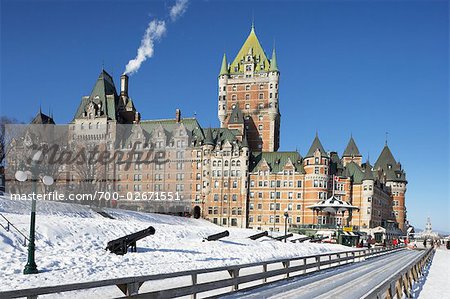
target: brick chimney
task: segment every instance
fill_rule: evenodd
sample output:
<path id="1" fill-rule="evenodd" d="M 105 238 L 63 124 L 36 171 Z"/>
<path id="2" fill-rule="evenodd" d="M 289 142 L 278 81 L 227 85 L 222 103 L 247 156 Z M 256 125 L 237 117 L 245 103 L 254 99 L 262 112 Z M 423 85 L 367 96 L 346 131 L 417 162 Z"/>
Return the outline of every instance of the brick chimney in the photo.
<path id="1" fill-rule="evenodd" d="M 175 118 L 177 123 L 179 123 L 181 120 L 181 111 L 180 109 L 176 109 L 176 116 Z"/>

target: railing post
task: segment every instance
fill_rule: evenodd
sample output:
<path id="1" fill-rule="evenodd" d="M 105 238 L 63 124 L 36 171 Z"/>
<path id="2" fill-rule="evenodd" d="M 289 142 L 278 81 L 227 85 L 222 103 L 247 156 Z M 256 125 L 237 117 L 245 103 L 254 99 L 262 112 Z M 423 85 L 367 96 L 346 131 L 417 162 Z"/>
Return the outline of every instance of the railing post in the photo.
<path id="1" fill-rule="evenodd" d="M 341 258 L 339 252 L 337 255 L 338 263 L 339 266 L 341 263 Z"/>
<path id="2" fill-rule="evenodd" d="M 235 278 L 239 277 L 239 269 L 235 269 L 233 270 L 228 270 L 229 273 L 232 278 Z M 237 283 L 233 285 L 232 288 L 233 291 L 237 291 L 239 286 L 239 284 Z"/>
<path id="3" fill-rule="evenodd" d="M 284 261 L 286 262 L 282 262 L 284 268 L 287 269 L 288 269 L 290 265 L 290 261 Z M 287 278 L 289 278 L 289 272 L 287 272 L 285 276 Z"/>
<path id="4" fill-rule="evenodd" d="M 267 271 L 267 264 L 263 264 L 262 267 L 263 265 L 263 272 L 266 273 Z M 267 278 L 268 277 L 264 276 L 263 281 L 263 283 L 266 283 L 267 282 Z"/>
<path id="5" fill-rule="evenodd" d="M 192 274 L 191 277 L 192 281 L 192 285 L 195 286 L 197 283 L 197 274 Z M 194 292 L 191 297 L 192 299 L 196 299 L 197 297 L 196 295 L 198 294 Z"/>
<path id="6" fill-rule="evenodd" d="M 303 263 L 304 267 L 303 274 L 306 274 L 306 269 L 307 261 L 305 257 L 303 260 Z"/>
<path id="7" fill-rule="evenodd" d="M 320 256 L 317 256 L 315 257 L 317 265 L 317 269 L 320 270 Z"/>

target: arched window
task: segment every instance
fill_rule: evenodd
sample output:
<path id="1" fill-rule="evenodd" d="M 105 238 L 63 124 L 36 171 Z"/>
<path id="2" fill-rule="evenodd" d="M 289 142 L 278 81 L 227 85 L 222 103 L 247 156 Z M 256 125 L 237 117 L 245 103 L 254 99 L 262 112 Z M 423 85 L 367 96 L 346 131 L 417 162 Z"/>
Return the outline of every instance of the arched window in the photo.
<path id="1" fill-rule="evenodd" d="M 234 166 L 232 167 L 236 166 L 236 163 L 234 159 L 231 163 L 231 166 Z"/>
<path id="2" fill-rule="evenodd" d="M 224 166 L 229 166 L 229 162 L 227 160 L 224 162 Z"/>

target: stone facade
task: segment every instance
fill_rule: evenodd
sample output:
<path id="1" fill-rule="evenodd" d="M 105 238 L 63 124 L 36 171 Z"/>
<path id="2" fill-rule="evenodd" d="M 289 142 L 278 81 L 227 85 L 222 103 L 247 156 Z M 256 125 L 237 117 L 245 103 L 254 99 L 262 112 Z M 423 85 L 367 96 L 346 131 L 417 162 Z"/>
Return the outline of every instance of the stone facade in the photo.
<path id="1" fill-rule="evenodd" d="M 128 93 L 128 77 L 122 75 L 120 94 L 116 90 L 112 77 L 102 70 L 90 96 L 83 97 L 73 120 L 69 125 L 69 140 L 90 147 L 100 142 L 112 154 L 119 150 L 131 157 L 127 167 L 116 159 L 99 172 L 104 180 L 102 188 L 125 195 L 135 192 L 178 192 L 189 207 L 183 211 L 223 226 L 250 227 L 258 229 L 280 231 L 284 226 L 284 210 L 288 212 L 290 226 L 301 226 L 313 224 L 351 225 L 363 228 L 396 225 L 404 231 L 406 222 L 405 194 L 407 182 L 403 168 L 394 158 L 387 143 L 373 167 L 369 161 L 364 162 L 352 136 L 341 157 L 335 152 L 325 152 L 317 133 L 307 154 L 303 157 L 297 152 L 278 152 L 280 131 L 279 84 L 280 72 L 277 67 L 275 49 L 269 61 L 263 50 L 253 29 L 233 62 L 229 65 L 224 54 L 218 81 L 218 106 L 219 128 L 202 128 L 196 118 L 181 118 L 181 111 L 177 110 L 173 119 L 143 120 Z M 358 207 L 347 220 L 347 215 L 316 214 L 308 207 L 333 195 Z M 118 201 L 119 206 L 148 211 L 156 211 L 144 203 L 131 199 Z M 61 172 L 60 177 L 73 182 L 84 177 L 80 170 L 72 168 Z M 167 209 L 160 205 L 156 212 L 174 212 L 174 206 Z M 146 156 L 151 163 L 140 163 L 140 155 Z"/>

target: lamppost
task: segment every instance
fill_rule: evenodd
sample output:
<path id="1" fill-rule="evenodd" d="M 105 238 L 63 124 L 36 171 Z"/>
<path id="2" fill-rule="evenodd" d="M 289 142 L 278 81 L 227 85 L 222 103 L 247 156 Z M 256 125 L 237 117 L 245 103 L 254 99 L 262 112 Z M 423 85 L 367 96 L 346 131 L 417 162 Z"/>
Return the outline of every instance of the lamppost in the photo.
<path id="1" fill-rule="evenodd" d="M 37 151 L 32 158 L 31 167 L 32 195 L 32 207 L 31 211 L 30 234 L 28 248 L 28 259 L 22 274 L 37 274 L 38 272 L 37 267 L 35 261 L 35 239 L 36 205 L 37 183 L 37 179 L 39 175 L 39 171 L 38 162 L 42 155 L 42 151 Z M 27 180 L 28 176 L 27 172 L 19 170 L 15 173 L 15 177 L 18 181 L 23 182 Z M 49 186 L 54 183 L 54 179 L 49 176 L 43 176 L 42 181 L 45 185 Z"/>
<path id="2" fill-rule="evenodd" d="M 286 239 L 287 231 L 287 227 L 289 214 L 288 213 L 288 209 L 286 209 L 284 210 L 285 224 L 285 236 L 284 240 L 286 244 L 287 242 L 287 237 Z"/>

